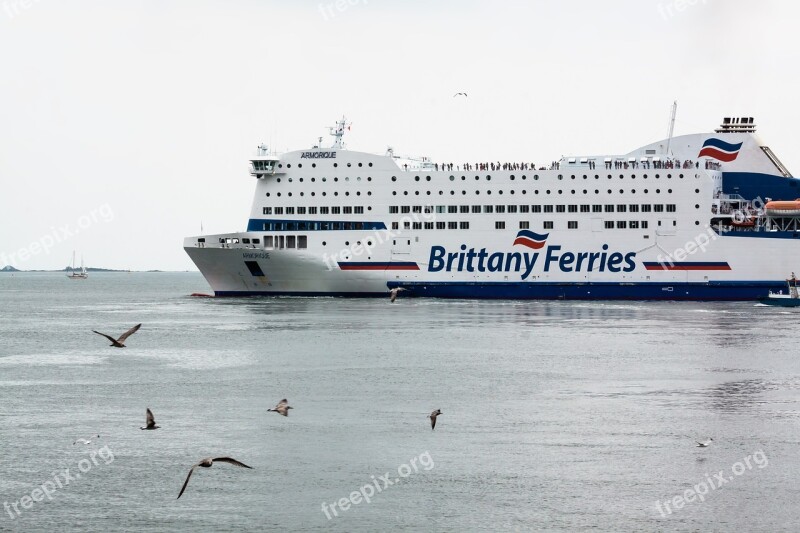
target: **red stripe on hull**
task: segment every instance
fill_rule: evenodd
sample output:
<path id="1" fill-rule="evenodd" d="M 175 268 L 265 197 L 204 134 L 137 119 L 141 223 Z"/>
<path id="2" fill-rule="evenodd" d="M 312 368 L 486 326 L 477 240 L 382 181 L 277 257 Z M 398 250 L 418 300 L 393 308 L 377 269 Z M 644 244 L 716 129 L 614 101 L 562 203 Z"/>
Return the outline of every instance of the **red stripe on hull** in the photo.
<path id="1" fill-rule="evenodd" d="M 702 149 L 698 155 L 698 157 L 711 157 L 719 160 L 725 162 L 730 162 L 735 160 L 738 156 L 738 151 L 733 153 L 729 153 L 723 152 L 715 148 L 711 147 L 707 147 Z"/>
<path id="2" fill-rule="evenodd" d="M 671 265 L 655 265 L 653 266 L 645 266 L 646 270 L 656 270 L 679 271 L 696 271 L 700 270 L 709 271 L 726 271 L 731 270 L 731 266 L 697 266 L 693 265 L 689 266 Z"/>
<path id="3" fill-rule="evenodd" d="M 516 239 L 512 245 L 522 245 L 534 249 L 541 249 L 545 244 L 545 242 L 540 242 L 532 241 L 526 238 L 521 237 Z"/>

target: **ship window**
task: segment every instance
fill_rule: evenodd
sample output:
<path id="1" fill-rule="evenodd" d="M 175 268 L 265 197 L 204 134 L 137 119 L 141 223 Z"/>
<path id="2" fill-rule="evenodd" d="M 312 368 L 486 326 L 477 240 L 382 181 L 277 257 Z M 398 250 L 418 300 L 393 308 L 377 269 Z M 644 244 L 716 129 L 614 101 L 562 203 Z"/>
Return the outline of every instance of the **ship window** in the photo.
<path id="1" fill-rule="evenodd" d="M 412 212 L 415 213 L 422 213 L 422 206 L 418 206 L 418 205 L 416 206 L 412 206 Z"/>
<path id="2" fill-rule="evenodd" d="M 486 213 L 493 213 L 494 209 L 494 206 L 492 205 L 485 205 L 483 209 L 483 212 Z"/>
<path id="3" fill-rule="evenodd" d="M 470 211 L 470 206 L 466 205 L 461 205 L 460 208 L 460 213 L 469 213 Z"/>
<path id="4" fill-rule="evenodd" d="M 436 213 L 446 213 L 446 206 L 442 205 L 437 205 L 436 208 Z M 441 194 L 441 191 L 440 192 Z"/>
<path id="5" fill-rule="evenodd" d="M 363 206 L 355 206 L 354 209 L 354 213 L 357 214 L 362 214 L 364 213 L 364 209 Z"/>
<path id="6" fill-rule="evenodd" d="M 286 207 L 286 214 L 289 215 L 294 215 L 294 207 Z"/>
<path id="7" fill-rule="evenodd" d="M 505 222 L 503 221 L 496 221 L 495 224 L 495 229 L 505 229 Z"/>
<path id="8" fill-rule="evenodd" d="M 317 214 L 317 207 L 315 206 L 311 207 L 308 207 L 308 214 Z"/>
<path id="9" fill-rule="evenodd" d="M 543 224 L 543 229 L 553 229 L 553 221 L 544 221 Z"/>
<path id="10" fill-rule="evenodd" d="M 531 208 L 533 213 L 541 213 L 542 211 L 542 206 L 540 205 L 532 205 Z"/>
<path id="11" fill-rule="evenodd" d="M 410 221 L 404 221 L 404 229 L 410 229 Z"/>
<path id="12" fill-rule="evenodd" d="M 462 229 L 469 229 L 469 222 L 467 221 L 463 222 L 460 222 L 459 224 L 459 228 Z"/>
<path id="13" fill-rule="evenodd" d="M 606 212 L 614 212 L 614 205 L 608 204 L 606 204 L 604 210 Z"/>
<path id="14" fill-rule="evenodd" d="M 517 211 L 517 206 L 515 205 L 508 205 L 507 208 L 507 212 L 510 213 L 516 213 Z"/>
<path id="15" fill-rule="evenodd" d="M 653 207 L 649 204 L 643 204 L 641 207 L 641 211 L 644 212 L 651 212 L 652 208 Z"/>
<path id="16" fill-rule="evenodd" d="M 614 227 L 614 222 L 612 221 L 605 221 L 604 225 L 605 229 L 613 229 Z"/>
<path id="17" fill-rule="evenodd" d="M 389 206 L 389 213 L 391 214 L 395 214 L 399 213 L 399 206 Z"/>
<path id="18" fill-rule="evenodd" d="M 273 237 L 271 236 L 264 236 L 264 247 L 267 248 L 272 248 L 273 246 Z"/>
<path id="19" fill-rule="evenodd" d="M 578 221 L 568 221 L 568 229 L 578 229 Z"/>
<path id="20" fill-rule="evenodd" d="M 433 222 L 425 222 L 424 225 L 424 229 L 428 230 L 429 229 L 433 229 Z"/>
<path id="21" fill-rule="evenodd" d="M 616 226 L 619 229 L 625 229 L 627 225 L 626 221 L 617 221 Z"/>
<path id="22" fill-rule="evenodd" d="M 422 223 L 420 222 L 414 222 L 413 225 L 413 229 L 416 230 L 422 229 Z"/>
<path id="23" fill-rule="evenodd" d="M 411 212 L 411 206 L 401 206 L 401 213 L 405 214 Z"/>
<path id="24" fill-rule="evenodd" d="M 399 229 L 399 223 L 397 222 L 392 222 L 392 229 L 395 230 Z"/>
<path id="25" fill-rule="evenodd" d="M 245 244 L 250 244 L 250 239 L 248 238 L 242 238 L 242 243 Z"/>
<path id="26" fill-rule="evenodd" d="M 481 206 L 479 205 L 473 205 L 471 208 L 471 212 L 474 213 L 481 213 Z"/>
<path id="27" fill-rule="evenodd" d="M 275 214 L 278 215 L 282 215 L 283 213 L 283 208 L 281 207 L 275 207 Z"/>
<path id="28" fill-rule="evenodd" d="M 323 206 L 319 208 L 320 210 L 320 214 L 328 214 L 330 208 L 327 206 Z"/>
<path id="29" fill-rule="evenodd" d="M 568 206 L 568 212 L 573 213 L 578 212 L 578 206 L 573 204 L 572 204 Z"/>
<path id="30" fill-rule="evenodd" d="M 629 228 L 632 229 L 638 229 L 639 227 L 639 222 L 637 221 L 630 221 L 629 224 Z"/>
<path id="31" fill-rule="evenodd" d="M 662 204 L 654 204 L 653 207 L 653 211 L 656 212 L 663 212 L 664 210 L 664 205 Z"/>
<path id="32" fill-rule="evenodd" d="M 436 228 L 437 230 L 441 230 L 446 228 L 446 226 L 444 222 L 436 222 Z"/>
<path id="33" fill-rule="evenodd" d="M 547 213 L 552 213 L 554 210 L 554 206 L 552 205 L 544 205 L 544 212 Z"/>
<path id="34" fill-rule="evenodd" d="M 286 239 L 286 248 L 296 248 L 296 237 L 294 236 L 287 236 Z"/>
<path id="35" fill-rule="evenodd" d="M 306 214 L 306 208 L 304 207 L 298 207 L 297 206 L 296 211 L 298 215 L 305 214 Z"/>
<path id="36" fill-rule="evenodd" d="M 495 212 L 498 213 L 505 213 L 505 210 L 506 206 L 504 205 L 496 205 L 495 208 Z"/>
<path id="37" fill-rule="evenodd" d="M 639 210 L 639 205 L 637 204 L 631 204 L 627 207 L 629 208 L 629 212 L 638 212 Z"/>
<path id="38" fill-rule="evenodd" d="M 448 222 L 448 229 L 458 229 L 458 225 L 457 222 Z"/>
<path id="39" fill-rule="evenodd" d="M 564 213 L 566 210 L 566 206 L 564 205 L 556 205 L 556 212 L 560 213 Z"/>
<path id="40" fill-rule="evenodd" d="M 676 212 L 676 204 L 667 204 L 666 207 L 666 211 L 669 212 Z"/>
<path id="41" fill-rule="evenodd" d="M 530 209 L 530 206 L 528 205 L 523 205 L 519 206 L 519 212 L 522 213 L 528 213 Z"/>
<path id="42" fill-rule="evenodd" d="M 284 247 L 284 236 L 281 235 L 276 238 L 276 247 L 280 249 L 283 249 Z"/>
<path id="43" fill-rule="evenodd" d="M 352 206 L 345 206 L 342 208 L 344 214 L 352 214 Z"/>
<path id="44" fill-rule="evenodd" d="M 588 204 L 582 204 L 580 207 L 580 212 L 583 213 L 589 213 L 590 211 L 590 207 L 592 207 Z"/>
<path id="45" fill-rule="evenodd" d="M 520 221 L 519 224 L 519 229 L 529 229 L 530 225 L 529 221 Z"/>
<path id="46" fill-rule="evenodd" d="M 602 212 L 602 205 L 598 204 L 594 204 L 593 206 L 592 204 L 592 211 L 593 213 L 597 213 Z"/>
<path id="47" fill-rule="evenodd" d="M 617 208 L 617 212 L 626 212 L 627 210 L 627 205 L 625 204 L 618 204 L 616 210 Z"/>
<path id="48" fill-rule="evenodd" d="M 449 205 L 451 206 L 448 206 L 448 213 L 457 213 L 458 211 L 458 206 L 453 205 Z"/>
<path id="49" fill-rule="evenodd" d="M 644 229 L 648 229 L 648 221 L 644 220 L 646 221 L 641 221 L 641 228 Z"/>
<path id="50" fill-rule="evenodd" d="M 341 214 L 341 207 L 337 206 L 333 206 L 332 208 L 331 206 L 331 214 Z"/>
<path id="51" fill-rule="evenodd" d="M 254 238 L 251 240 L 252 244 L 260 244 L 260 239 L 258 238 Z"/>
<path id="52" fill-rule="evenodd" d="M 271 215 L 272 213 L 272 207 L 264 207 L 263 210 L 263 214 L 266 215 Z"/>

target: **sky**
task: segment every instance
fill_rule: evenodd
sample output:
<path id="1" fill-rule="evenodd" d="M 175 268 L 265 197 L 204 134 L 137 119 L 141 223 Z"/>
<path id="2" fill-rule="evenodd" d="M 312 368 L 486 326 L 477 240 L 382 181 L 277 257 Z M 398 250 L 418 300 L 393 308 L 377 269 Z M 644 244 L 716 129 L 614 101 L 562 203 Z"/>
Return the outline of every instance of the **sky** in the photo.
<path id="1" fill-rule="evenodd" d="M 667 136 L 672 102 L 678 100 L 675 135 L 712 131 L 725 116 L 754 116 L 762 138 L 793 173 L 800 174 L 798 89 L 800 49 L 795 33 L 800 4 L 794 1 L 692 0 L 547 1 L 401 0 L 126 0 L 0 0 L 0 267 L 9 263 L 21 269 L 61 269 L 71 261 L 73 249 L 92 267 L 139 270 L 196 270 L 181 246 L 184 236 L 211 233 L 245 230 L 256 180 L 248 174 L 247 161 L 261 142 L 281 151 L 309 148 L 343 114 L 353 123 L 346 140 L 350 149 L 382 153 L 391 145 L 397 154 L 429 156 L 436 161 L 531 161 L 543 164 L 569 154 L 624 153 Z"/>

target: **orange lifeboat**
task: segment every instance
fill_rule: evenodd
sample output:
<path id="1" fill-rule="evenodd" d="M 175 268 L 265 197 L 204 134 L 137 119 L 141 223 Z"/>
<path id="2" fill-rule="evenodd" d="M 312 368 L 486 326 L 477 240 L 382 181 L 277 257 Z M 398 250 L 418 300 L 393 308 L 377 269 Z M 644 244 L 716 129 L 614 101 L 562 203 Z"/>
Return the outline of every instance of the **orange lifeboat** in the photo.
<path id="1" fill-rule="evenodd" d="M 800 216 L 800 198 L 792 201 L 771 201 L 766 204 L 765 207 L 767 214 L 771 216 Z"/>

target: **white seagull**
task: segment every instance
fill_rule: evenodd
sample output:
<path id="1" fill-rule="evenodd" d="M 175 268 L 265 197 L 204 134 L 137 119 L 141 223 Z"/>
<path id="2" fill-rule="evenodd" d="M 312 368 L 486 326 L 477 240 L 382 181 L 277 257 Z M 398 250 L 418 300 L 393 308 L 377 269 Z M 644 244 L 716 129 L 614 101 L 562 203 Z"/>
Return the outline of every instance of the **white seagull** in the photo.
<path id="1" fill-rule="evenodd" d="M 702 442 L 698 441 L 697 442 L 697 447 L 709 447 L 713 440 L 713 438 L 709 437 L 707 440 Z"/>
<path id="2" fill-rule="evenodd" d="M 90 437 L 86 439 L 77 439 L 77 440 L 73 442 L 73 445 L 80 443 L 86 445 L 90 444 L 94 439 L 100 438 L 100 437 L 99 433 L 98 435 L 93 435 Z"/>
<path id="3" fill-rule="evenodd" d="M 397 287 L 390 290 L 390 303 L 394 303 L 398 296 L 400 291 L 404 291 L 408 289 L 406 289 L 401 287 Z"/>

